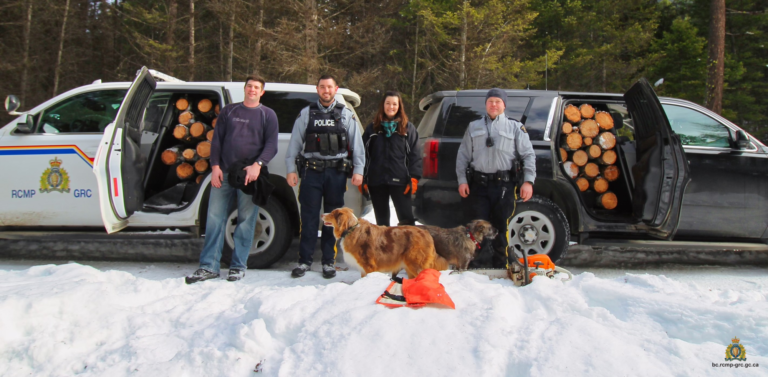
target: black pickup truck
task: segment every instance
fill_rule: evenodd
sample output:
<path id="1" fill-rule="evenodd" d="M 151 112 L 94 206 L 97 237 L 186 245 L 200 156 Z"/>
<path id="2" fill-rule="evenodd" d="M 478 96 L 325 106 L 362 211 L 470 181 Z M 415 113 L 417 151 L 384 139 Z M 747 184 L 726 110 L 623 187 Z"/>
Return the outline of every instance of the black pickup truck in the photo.
<path id="1" fill-rule="evenodd" d="M 564 256 L 571 243 L 587 244 L 608 240 L 713 242 L 765 243 L 768 236 L 768 149 L 762 143 L 728 120 L 700 106 L 685 100 L 658 97 L 646 80 L 641 79 L 626 94 L 588 93 L 550 91 L 507 90 L 506 115 L 524 123 L 536 153 L 537 178 L 534 187 L 534 197 L 526 203 L 519 201 L 509 227 L 509 244 L 527 255 L 546 253 L 555 261 Z M 422 99 L 419 105 L 426 112 L 418 128 L 423 150 L 423 177 L 414 201 L 415 216 L 424 224 L 452 227 L 466 223 L 464 206 L 469 204 L 460 198 L 455 168 L 457 151 L 468 124 L 485 114 L 484 98 L 487 90 L 438 91 Z M 618 198 L 618 206 L 610 211 L 595 205 L 597 195 L 592 191 L 581 192 L 565 171 L 559 148 L 565 106 L 586 104 L 611 114 L 615 122 L 617 165 L 620 170 L 620 178 L 610 183 L 610 189 Z"/>

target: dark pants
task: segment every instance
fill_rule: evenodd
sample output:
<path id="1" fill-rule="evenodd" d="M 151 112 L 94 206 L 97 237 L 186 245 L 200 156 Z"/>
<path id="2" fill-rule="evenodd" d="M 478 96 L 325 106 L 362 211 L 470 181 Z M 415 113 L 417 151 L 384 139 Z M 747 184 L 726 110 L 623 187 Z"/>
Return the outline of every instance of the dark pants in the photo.
<path id="1" fill-rule="evenodd" d="M 299 263 L 312 264 L 314 251 L 317 241 L 317 235 L 320 218 L 320 210 L 322 205 L 324 212 L 328 213 L 335 209 L 343 207 L 347 178 L 345 173 L 333 168 L 327 168 L 320 172 L 307 168 L 299 188 L 299 197 L 301 221 L 301 232 L 299 256 Z M 323 226 L 321 240 L 322 264 L 333 264 L 335 260 L 335 240 L 332 227 Z"/>
<path id="2" fill-rule="evenodd" d="M 506 238 L 507 228 L 507 221 L 514 211 L 515 191 L 515 182 L 501 182 L 495 181 L 484 185 L 477 183 L 470 184 L 470 194 L 468 200 L 470 205 L 466 220 L 480 219 L 489 221 L 498 231 L 498 235 L 491 243 L 492 252 L 488 252 L 488 242 L 484 242 L 483 249 L 469 267 L 477 268 L 488 267 L 488 263 L 497 268 L 507 267 L 507 242 Z M 487 254 L 492 254 L 491 261 L 487 259 Z"/>
<path id="3" fill-rule="evenodd" d="M 397 214 L 399 225 L 415 225 L 415 220 L 412 209 L 412 200 L 411 193 L 403 194 L 407 186 L 403 185 L 386 185 L 368 186 L 376 219 L 377 225 L 382 226 L 390 226 L 390 214 L 389 199 L 391 198 Z"/>

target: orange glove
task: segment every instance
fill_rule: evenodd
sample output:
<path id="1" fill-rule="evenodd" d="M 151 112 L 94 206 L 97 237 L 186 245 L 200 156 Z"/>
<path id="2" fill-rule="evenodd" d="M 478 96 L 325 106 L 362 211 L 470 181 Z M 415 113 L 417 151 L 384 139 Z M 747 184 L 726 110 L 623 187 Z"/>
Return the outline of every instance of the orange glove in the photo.
<path id="1" fill-rule="evenodd" d="M 366 184 L 362 184 L 359 186 L 357 186 L 358 189 L 361 194 L 369 193 L 368 192 L 368 185 Z"/>
<path id="2" fill-rule="evenodd" d="M 417 192 L 418 184 L 418 180 L 415 178 L 411 178 L 411 184 L 407 186 L 404 192 L 404 194 L 408 194 L 411 190 L 412 188 L 412 192 L 410 193 L 414 194 Z"/>

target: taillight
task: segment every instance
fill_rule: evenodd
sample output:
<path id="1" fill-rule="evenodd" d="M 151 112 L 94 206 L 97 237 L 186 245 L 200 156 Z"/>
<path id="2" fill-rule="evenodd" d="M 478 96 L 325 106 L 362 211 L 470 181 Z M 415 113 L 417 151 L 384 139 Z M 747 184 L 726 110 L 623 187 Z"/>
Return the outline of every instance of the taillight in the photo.
<path id="1" fill-rule="evenodd" d="M 428 138 L 425 142 L 423 149 L 423 161 L 422 159 L 423 167 L 423 178 L 437 178 L 438 174 L 438 155 L 440 140 L 432 138 Z"/>

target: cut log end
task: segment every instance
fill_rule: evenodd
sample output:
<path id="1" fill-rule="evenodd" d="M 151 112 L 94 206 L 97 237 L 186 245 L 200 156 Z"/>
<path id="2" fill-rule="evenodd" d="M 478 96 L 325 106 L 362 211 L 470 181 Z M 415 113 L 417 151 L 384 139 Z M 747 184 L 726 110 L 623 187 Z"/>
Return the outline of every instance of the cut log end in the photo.
<path id="1" fill-rule="evenodd" d="M 212 141 L 214 133 L 214 130 L 211 130 L 206 133 L 206 137 L 207 141 Z"/>
<path id="2" fill-rule="evenodd" d="M 182 153 L 183 158 L 187 161 L 196 161 L 199 157 L 195 149 L 189 148 L 185 149 Z"/>
<path id="3" fill-rule="evenodd" d="M 602 154 L 602 149 L 598 146 L 593 144 L 587 148 L 587 152 L 589 156 L 590 159 L 595 159 L 599 158 Z"/>
<path id="4" fill-rule="evenodd" d="M 179 179 L 184 180 L 190 179 L 195 174 L 194 169 L 194 167 L 190 164 L 186 162 L 179 164 L 176 169 L 176 172 Z"/>
<path id="5" fill-rule="evenodd" d="M 565 134 L 570 134 L 573 130 L 573 126 L 572 124 L 568 122 L 564 122 L 562 126 L 562 132 Z"/>
<path id="6" fill-rule="evenodd" d="M 205 176 L 203 175 L 199 175 L 195 180 L 196 184 L 200 184 L 205 178 Z"/>
<path id="7" fill-rule="evenodd" d="M 214 118 L 211 122 L 211 127 L 214 128 L 216 127 L 217 122 L 217 118 Z"/>
<path id="8" fill-rule="evenodd" d="M 574 151 L 580 149 L 582 145 L 582 138 L 580 134 L 576 133 L 572 133 L 570 134 L 564 135 L 565 142 L 563 143 L 562 147 L 568 150 Z"/>
<path id="9" fill-rule="evenodd" d="M 620 175 L 620 172 L 617 166 L 613 165 L 608 165 L 610 166 L 606 166 L 601 169 L 601 173 L 604 178 L 610 182 L 612 182 L 618 179 Z"/>
<path id="10" fill-rule="evenodd" d="M 176 101 L 175 105 L 177 109 L 177 110 L 182 111 L 188 110 L 189 108 L 189 101 L 185 98 L 180 98 Z"/>
<path id="11" fill-rule="evenodd" d="M 585 137 L 587 138 L 583 138 L 583 144 L 586 146 L 591 146 L 593 143 L 593 138 Z"/>
<path id="12" fill-rule="evenodd" d="M 602 132 L 598 137 L 598 143 L 602 149 L 607 150 L 613 149 L 615 147 L 616 141 L 615 136 L 610 132 Z"/>
<path id="13" fill-rule="evenodd" d="M 201 174 L 206 172 L 207 171 L 209 167 L 209 163 L 207 159 L 199 159 L 194 165 L 195 170 L 196 172 Z"/>
<path id="14" fill-rule="evenodd" d="M 597 177 L 592 183 L 592 187 L 594 191 L 601 194 L 606 192 L 608 190 L 609 186 L 609 181 L 603 178 Z"/>
<path id="15" fill-rule="evenodd" d="M 573 153 L 572 159 L 574 163 L 575 164 L 581 167 L 586 165 L 589 159 L 587 153 L 583 150 L 578 150 Z"/>
<path id="16" fill-rule="evenodd" d="M 197 107 L 198 111 L 202 113 L 206 113 L 212 110 L 213 105 L 210 99 L 203 99 L 198 102 Z"/>
<path id="17" fill-rule="evenodd" d="M 180 124 L 175 127 L 173 132 L 173 136 L 177 139 L 183 140 L 189 136 L 189 131 L 188 127 L 182 124 Z"/>
<path id="18" fill-rule="evenodd" d="M 616 195 L 609 191 L 604 193 L 597 198 L 597 205 L 602 208 L 611 210 L 617 207 L 618 201 Z"/>
<path id="19" fill-rule="evenodd" d="M 563 162 L 567 161 L 568 157 L 568 153 L 567 152 L 564 148 L 559 148 L 561 161 Z"/>
<path id="20" fill-rule="evenodd" d="M 564 163 L 564 168 L 566 172 L 567 175 L 571 178 L 575 178 L 578 176 L 579 172 L 579 167 L 572 162 L 570 161 Z"/>
<path id="21" fill-rule="evenodd" d="M 597 136 L 600 130 L 597 124 L 594 120 L 590 119 L 585 119 L 579 126 L 579 130 L 583 137 L 588 137 L 593 138 Z"/>
<path id="22" fill-rule="evenodd" d="M 166 165 L 171 165 L 175 164 L 180 161 L 181 157 L 178 148 L 169 148 L 161 153 L 161 161 Z"/>
<path id="23" fill-rule="evenodd" d="M 597 164 L 593 163 L 588 163 L 583 167 L 581 169 L 581 173 L 585 176 L 589 178 L 594 178 L 598 176 L 599 174 L 599 168 Z"/>
<path id="24" fill-rule="evenodd" d="M 579 110 L 576 106 L 572 105 L 568 105 L 565 109 L 564 112 L 564 116 L 565 114 L 567 120 L 572 123 L 576 123 L 580 121 L 581 119 L 581 114 Z"/>
<path id="25" fill-rule="evenodd" d="M 207 158 L 210 157 L 211 143 L 208 141 L 202 141 L 197 145 L 196 150 L 198 155 L 203 158 Z"/>
<path id="26" fill-rule="evenodd" d="M 216 104 L 214 108 L 214 111 L 217 116 L 220 112 L 220 105 L 218 104 Z"/>
<path id="27" fill-rule="evenodd" d="M 211 129 L 211 127 L 201 122 L 194 122 L 189 128 L 189 132 L 192 137 L 197 138 L 201 138 L 205 137 L 206 132 Z"/>
<path id="28" fill-rule="evenodd" d="M 586 119 L 592 118 L 595 114 L 595 110 L 591 105 L 587 104 L 583 104 L 579 106 L 579 110 L 583 118 L 588 118 Z"/>
<path id="29" fill-rule="evenodd" d="M 613 150 L 607 150 L 603 152 L 603 153 L 597 160 L 598 163 L 602 165 L 611 165 L 615 164 L 617 159 L 617 155 L 615 151 Z"/>
<path id="30" fill-rule="evenodd" d="M 579 177 L 576 181 L 577 186 L 581 192 L 582 192 L 586 191 L 589 187 L 590 186 L 589 182 L 586 178 L 582 177 Z"/>
<path id="31" fill-rule="evenodd" d="M 611 130 L 614 126 L 614 121 L 612 116 L 608 112 L 600 111 L 595 114 L 595 119 L 602 130 Z"/>
<path id="32" fill-rule="evenodd" d="M 188 125 L 194 121 L 194 114 L 190 111 L 184 111 L 179 115 L 178 120 L 180 124 L 184 125 Z"/>

